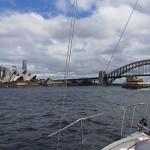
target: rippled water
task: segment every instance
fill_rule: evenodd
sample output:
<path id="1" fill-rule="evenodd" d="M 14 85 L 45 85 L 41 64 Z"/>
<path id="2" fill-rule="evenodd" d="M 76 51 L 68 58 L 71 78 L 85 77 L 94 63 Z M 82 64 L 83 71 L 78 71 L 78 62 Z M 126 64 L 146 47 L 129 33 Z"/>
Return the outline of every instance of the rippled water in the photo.
<path id="1" fill-rule="evenodd" d="M 50 134 L 58 130 L 59 128 L 60 113 L 63 97 L 63 87 L 38 87 L 34 88 L 1 88 L 0 91 L 0 150 L 19 150 L 23 148 L 29 150 L 55 150 L 57 145 L 57 135 L 50 137 L 46 137 Z M 129 105 L 137 103 L 146 102 L 149 98 L 150 89 L 140 90 L 131 90 L 123 89 L 120 87 L 68 87 L 64 111 L 62 128 L 70 123 L 80 118 L 101 113 L 104 111 L 105 115 L 89 119 L 83 121 L 83 129 L 84 149 L 100 149 L 109 143 L 110 143 L 117 139 L 120 139 L 121 126 L 122 120 L 123 109 L 121 106 Z M 73 149 L 79 150 L 81 146 L 80 138 L 81 140 L 80 126 L 80 122 L 74 125 L 61 133 L 60 145 L 60 149 L 66 150 Z M 134 106 L 126 110 L 125 121 L 123 133 L 124 136 L 129 133 L 130 126 Z M 139 120 L 145 115 L 146 106 L 141 107 L 137 107 L 135 112 L 141 112 L 135 115 L 135 118 L 132 132 L 136 131 L 136 125 Z M 149 108 L 147 113 L 149 115 Z"/>

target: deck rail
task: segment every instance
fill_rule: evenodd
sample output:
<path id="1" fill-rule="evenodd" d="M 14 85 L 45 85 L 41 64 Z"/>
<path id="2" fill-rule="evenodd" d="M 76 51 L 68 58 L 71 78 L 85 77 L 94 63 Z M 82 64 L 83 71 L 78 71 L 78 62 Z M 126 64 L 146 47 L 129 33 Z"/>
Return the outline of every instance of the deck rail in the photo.
<path id="1" fill-rule="evenodd" d="M 77 144 L 78 148 L 80 145 L 80 149 L 83 150 L 84 150 L 85 143 L 88 138 L 89 137 L 84 137 L 83 126 L 83 122 L 84 120 L 88 120 L 88 119 L 90 120 L 92 118 L 101 117 L 105 115 L 105 113 L 100 113 L 98 114 L 89 116 L 81 118 L 73 122 L 61 129 L 54 132 L 50 134 L 46 137 L 47 138 L 49 138 L 60 133 L 61 132 L 62 132 L 73 126 L 75 124 L 80 123 L 80 137 L 81 135 L 80 139 L 80 143 Z M 131 122 L 129 128 L 129 134 L 132 134 L 133 123 L 134 121 L 136 111 L 137 107 L 137 106 L 141 106 L 145 105 L 146 107 L 144 117 L 146 117 L 147 110 L 146 110 L 150 104 L 142 103 L 138 103 L 136 104 L 124 106 L 119 106 L 119 107 L 122 112 L 122 118 L 120 124 L 121 124 L 120 135 L 120 139 L 124 138 L 123 137 L 123 134 L 125 122 L 125 118 L 126 114 L 128 108 L 132 108 L 133 110 L 132 114 L 130 114 L 131 118 Z M 42 139 L 41 139 L 36 142 L 32 143 L 21 149 L 22 150 L 34 145 L 35 144 L 40 141 L 42 140 Z M 127 136 L 129 135 L 124 135 Z M 137 123 L 138 125 L 138 122 Z M 44 137 L 43 140 L 44 138 L 45 139 Z"/>

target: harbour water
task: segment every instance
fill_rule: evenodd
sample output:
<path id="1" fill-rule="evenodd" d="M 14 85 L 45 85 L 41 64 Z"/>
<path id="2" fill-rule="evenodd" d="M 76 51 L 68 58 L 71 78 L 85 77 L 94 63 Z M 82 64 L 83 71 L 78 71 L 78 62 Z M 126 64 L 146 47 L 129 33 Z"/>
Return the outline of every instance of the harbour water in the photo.
<path id="1" fill-rule="evenodd" d="M 22 149 L 31 150 L 55 150 L 57 145 L 57 135 L 50 137 L 46 137 L 50 134 L 58 130 L 59 128 L 60 113 L 63 97 L 63 87 L 38 87 L 34 88 L 1 88 L 0 91 L 0 150 L 18 150 Z M 124 108 L 121 106 L 131 105 L 137 103 L 147 103 L 149 97 L 150 89 L 136 90 L 130 90 L 115 86 L 109 87 L 98 87 L 90 86 L 88 87 L 67 87 L 67 94 L 65 103 L 62 127 L 64 127 L 78 119 L 84 117 L 102 113 L 104 112 L 104 115 L 89 119 L 83 121 L 83 129 L 84 149 L 100 149 L 107 144 L 112 142 L 117 139 L 120 139 L 120 135 L 122 123 L 122 116 Z M 81 139 L 80 128 L 80 122 L 75 124 L 71 127 L 61 133 L 60 146 L 62 150 L 76 149 L 76 150 L 80 149 L 81 144 L 80 139 Z M 123 135 L 124 136 L 129 133 L 130 126 L 134 107 L 129 108 L 131 109 L 126 109 L 125 122 L 124 126 Z M 135 115 L 135 119 L 133 123 L 133 127 L 132 132 L 136 131 L 137 125 L 136 127 L 137 122 L 145 116 L 147 106 L 143 105 L 142 107 L 136 107 L 136 112 L 140 112 Z M 147 113 L 149 115 L 149 108 Z"/>

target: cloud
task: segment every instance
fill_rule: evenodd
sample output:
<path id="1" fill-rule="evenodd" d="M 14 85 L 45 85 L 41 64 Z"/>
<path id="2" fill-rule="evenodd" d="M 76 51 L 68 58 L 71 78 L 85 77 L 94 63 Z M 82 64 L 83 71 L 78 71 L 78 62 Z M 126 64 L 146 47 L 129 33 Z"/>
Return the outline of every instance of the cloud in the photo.
<path id="1" fill-rule="evenodd" d="M 68 0 L 56 0 L 56 1 L 55 5 L 57 9 L 66 13 L 67 13 L 69 5 L 67 1 Z"/>
<path id="2" fill-rule="evenodd" d="M 14 11 L 6 11 L 0 14 L 0 49 L 1 53 L 0 58 L 2 64 L 10 66 L 15 64 L 21 68 L 22 59 L 27 59 L 29 73 L 38 74 L 40 78 L 45 77 L 51 74 L 56 74 L 56 78 L 63 78 L 64 74 L 69 33 L 71 18 L 65 15 L 65 13 L 46 19 L 41 15 L 33 12 L 29 13 L 22 13 Z M 117 0 L 113 3 L 109 0 L 103 1 L 94 0 L 95 4 L 90 0 L 86 1 L 80 1 L 78 5 L 80 10 L 85 11 L 92 11 L 91 15 L 84 17 L 80 17 L 76 20 L 70 68 L 70 77 L 75 77 L 98 76 L 98 72 L 105 69 L 123 29 L 132 10 L 132 4 L 129 0 L 125 2 Z M 147 7 L 146 5 L 141 5 L 136 9 L 114 56 L 108 71 L 126 64 L 144 59 L 149 59 L 150 51 L 149 53 L 150 44 L 149 46 L 150 32 L 149 26 L 150 22 L 150 16 L 147 12 L 143 12 L 141 8 Z M 69 11 L 67 1 L 58 0 L 56 4 L 57 9 L 64 11 Z M 91 6 L 96 5 L 94 9 Z M 149 1 L 144 0 L 145 3 Z"/>
<path id="3" fill-rule="evenodd" d="M 77 3 L 79 11 L 90 11 L 92 9 L 92 5 L 93 7 L 96 3 L 96 0 L 81 0 L 83 1 L 78 1 L 78 3 Z M 72 2 L 73 4 L 73 1 Z"/>

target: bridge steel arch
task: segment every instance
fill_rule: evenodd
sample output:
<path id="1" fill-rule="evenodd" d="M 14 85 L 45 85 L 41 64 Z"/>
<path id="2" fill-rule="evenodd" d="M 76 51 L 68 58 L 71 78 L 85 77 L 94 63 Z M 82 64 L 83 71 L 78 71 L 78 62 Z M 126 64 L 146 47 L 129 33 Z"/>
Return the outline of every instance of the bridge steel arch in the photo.
<path id="1" fill-rule="evenodd" d="M 119 78 L 123 77 L 123 74 L 126 73 L 131 70 L 137 68 L 141 66 L 148 65 L 150 65 L 150 59 L 146 60 L 144 60 L 131 63 L 121 67 L 105 75 L 104 79 L 106 84 L 110 84 L 115 80 Z"/>

